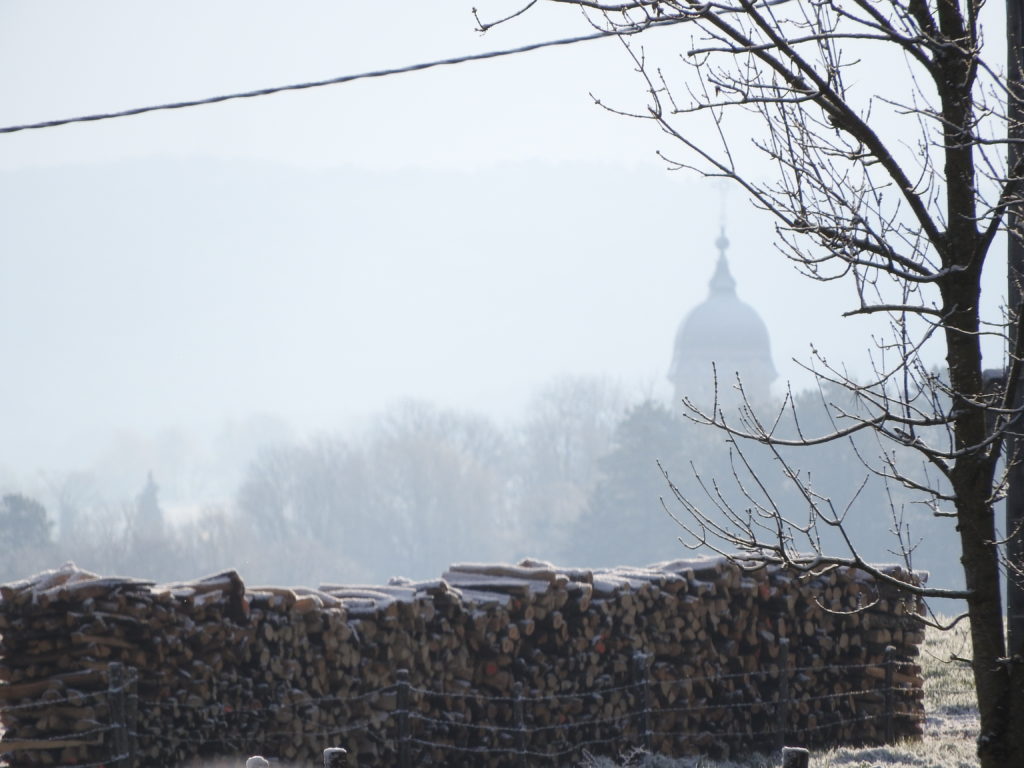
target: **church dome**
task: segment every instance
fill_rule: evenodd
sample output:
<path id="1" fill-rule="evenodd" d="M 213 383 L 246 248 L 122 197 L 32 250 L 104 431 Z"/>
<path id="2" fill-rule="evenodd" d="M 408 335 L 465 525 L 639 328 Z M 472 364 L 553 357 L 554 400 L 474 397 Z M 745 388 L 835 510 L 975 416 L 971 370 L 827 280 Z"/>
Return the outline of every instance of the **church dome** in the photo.
<path id="1" fill-rule="evenodd" d="M 686 397 L 708 408 L 714 394 L 714 376 L 712 363 L 717 374 L 719 403 L 738 403 L 738 394 L 735 390 L 737 373 L 750 402 L 762 402 L 768 399 L 772 382 L 777 376 L 772 360 L 769 334 L 765 323 L 753 308 L 739 299 L 736 293 L 736 282 L 730 271 L 725 253 L 729 243 L 723 232 L 715 243 L 719 249 L 719 258 L 709 285 L 709 294 L 706 300 L 692 310 L 679 326 L 675 339 L 673 359 L 668 377 L 674 386 L 677 401 Z"/>

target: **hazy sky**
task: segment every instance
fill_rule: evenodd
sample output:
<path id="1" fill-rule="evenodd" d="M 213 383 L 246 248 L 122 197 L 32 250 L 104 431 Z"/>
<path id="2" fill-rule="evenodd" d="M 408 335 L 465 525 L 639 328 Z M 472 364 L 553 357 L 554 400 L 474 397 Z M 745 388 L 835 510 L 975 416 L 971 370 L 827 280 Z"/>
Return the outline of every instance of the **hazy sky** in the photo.
<path id="1" fill-rule="evenodd" d="M 643 107 L 642 86 L 617 42 L 601 41 L 503 59 L 195 109 L 0 136 L 0 421 L 4 426 L 0 463 L 23 471 L 85 459 L 110 431 L 213 424 L 255 412 L 275 413 L 304 430 L 345 423 L 406 395 L 512 418 L 538 386 L 561 374 L 607 374 L 635 391 L 664 395 L 675 327 L 707 291 L 718 227 L 726 224 L 740 297 L 760 311 L 770 330 L 780 376 L 803 380 L 792 358 L 805 359 L 811 342 L 865 374 L 870 325 L 838 318 L 854 301 L 848 287 L 810 284 L 773 251 L 771 223 L 753 212 L 742 196 L 691 176 L 667 173 L 654 151 L 671 146 L 652 126 L 603 112 L 588 94 L 627 108 Z M 574 13 L 542 10 L 483 35 L 475 32 L 470 3 L 224 2 L 52 2 L 5 0 L 0 15 L 0 124 L 8 125 L 297 82 L 505 47 L 588 31 Z M 651 33 L 651 46 L 685 45 L 690 33 L 678 28 Z M 498 17 L 514 5 L 479 1 L 484 16 Z M 996 268 L 993 294 L 1002 296 Z"/>

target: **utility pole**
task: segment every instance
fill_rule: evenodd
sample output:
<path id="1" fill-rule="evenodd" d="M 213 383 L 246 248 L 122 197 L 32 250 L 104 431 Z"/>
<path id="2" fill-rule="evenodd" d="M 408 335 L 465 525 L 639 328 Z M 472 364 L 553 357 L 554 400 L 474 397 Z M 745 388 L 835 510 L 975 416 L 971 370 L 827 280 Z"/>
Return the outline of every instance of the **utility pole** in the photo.
<path id="1" fill-rule="evenodd" d="M 1008 486 L 1005 513 L 1006 556 L 1009 566 L 1006 570 L 1008 645 L 1008 658 L 1024 659 L 1024 561 L 1024 433 L 1019 437 L 1011 433 L 1007 444 Z M 1024 137 L 1024 103 L 1024 84 L 1022 80 L 1022 57 L 1024 53 L 1024 0 L 1006 0 L 1008 101 L 1007 106 L 1008 166 L 1009 175 L 1021 176 L 1014 169 L 1022 155 L 1022 150 L 1015 142 Z M 1015 203 L 1007 212 L 1008 238 L 1008 317 L 1010 332 L 1009 350 L 1016 349 L 1017 319 L 1022 311 L 1022 289 L 1024 285 L 1024 230 L 1024 212 L 1021 205 Z M 1013 407 L 1020 408 L 1024 402 L 1024 383 L 1019 376 Z M 1010 432 L 1018 434 L 1023 419 L 1018 417 Z M 1011 197 L 1019 199 L 1023 191 L 1018 191 Z"/>

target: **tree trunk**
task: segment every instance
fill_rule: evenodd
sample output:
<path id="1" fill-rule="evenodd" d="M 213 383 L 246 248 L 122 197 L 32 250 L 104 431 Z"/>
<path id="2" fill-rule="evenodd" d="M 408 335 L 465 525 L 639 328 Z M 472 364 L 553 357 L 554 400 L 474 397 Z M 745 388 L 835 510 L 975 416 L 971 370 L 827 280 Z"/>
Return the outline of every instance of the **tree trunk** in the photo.
<path id="1" fill-rule="evenodd" d="M 958 515 L 962 548 L 962 561 L 968 590 L 972 592 L 968 605 L 973 647 L 973 670 L 981 723 L 978 745 L 978 754 L 982 768 L 997 768 L 1010 765 L 1014 750 L 1011 741 L 1013 730 L 1020 731 L 1020 713 L 1011 713 L 1009 668 L 1005 661 L 1003 617 L 999 585 L 999 569 L 995 544 L 994 514 L 990 504 L 965 505 Z"/>
<path id="2" fill-rule="evenodd" d="M 974 265 L 966 264 L 965 273 L 952 277 L 943 287 L 944 304 L 952 309 L 946 331 L 950 384 L 955 399 L 953 404 L 955 447 L 961 454 L 955 461 L 950 477 L 955 497 L 965 583 L 971 594 L 967 601 L 972 636 L 973 666 L 981 726 L 978 742 L 978 755 L 981 768 L 999 768 L 1012 764 L 1014 730 L 1021 731 L 1020 713 L 1011 713 L 1009 668 L 1005 661 L 1005 642 L 995 515 L 990 499 L 994 472 L 993 459 L 981 448 L 987 435 L 984 410 L 966 402 L 982 391 L 982 361 L 978 336 L 978 276 Z"/>

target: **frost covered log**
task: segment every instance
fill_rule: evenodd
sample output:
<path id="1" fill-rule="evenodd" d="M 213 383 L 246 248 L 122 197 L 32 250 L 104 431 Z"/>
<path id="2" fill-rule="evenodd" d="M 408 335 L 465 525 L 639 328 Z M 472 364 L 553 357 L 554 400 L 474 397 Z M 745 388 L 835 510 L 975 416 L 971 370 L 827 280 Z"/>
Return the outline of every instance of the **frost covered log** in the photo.
<path id="1" fill-rule="evenodd" d="M 924 634 L 914 616 L 921 606 L 861 573 L 840 568 L 811 577 L 769 567 L 747 571 L 719 558 L 597 571 L 561 568 L 527 559 L 518 565 L 455 564 L 436 581 L 379 586 L 323 585 L 319 588 L 249 587 L 233 571 L 186 583 L 160 585 L 133 579 L 103 578 L 70 566 L 0 587 L 0 702 L 6 736 L 0 747 L 12 767 L 107 762 L 114 754 L 108 670 L 115 660 L 130 668 L 128 699 L 135 737 L 131 747 L 138 766 L 167 766 L 198 757 L 262 754 L 314 763 L 329 744 L 345 745 L 351 765 L 370 766 L 394 762 L 400 718 L 417 765 L 512 765 L 516 748 L 535 754 L 560 753 L 568 763 L 580 746 L 604 754 L 646 742 L 661 754 L 726 756 L 774 746 L 781 726 L 804 743 L 882 743 L 886 737 L 885 648 L 894 646 L 894 737 L 919 735 L 922 714 L 920 669 L 915 661 Z M 921 577 L 893 566 L 887 573 L 918 584 Z M 399 668 L 409 670 L 405 693 L 395 687 Z M 408 698 L 407 714 L 397 719 L 401 692 Z"/>

